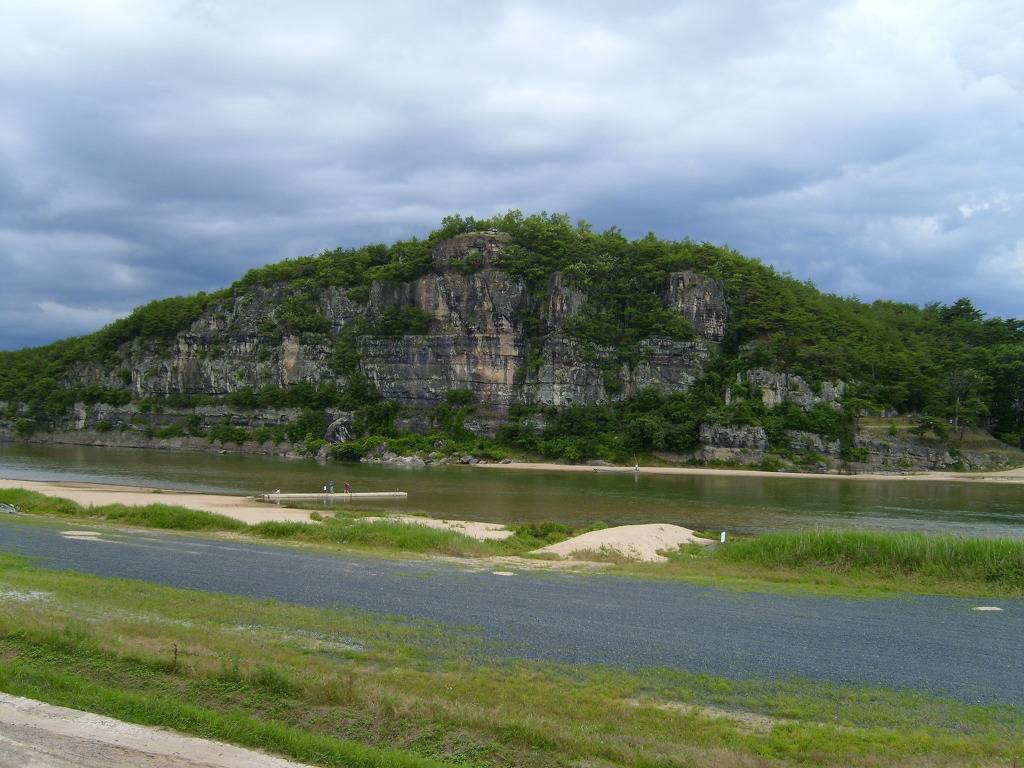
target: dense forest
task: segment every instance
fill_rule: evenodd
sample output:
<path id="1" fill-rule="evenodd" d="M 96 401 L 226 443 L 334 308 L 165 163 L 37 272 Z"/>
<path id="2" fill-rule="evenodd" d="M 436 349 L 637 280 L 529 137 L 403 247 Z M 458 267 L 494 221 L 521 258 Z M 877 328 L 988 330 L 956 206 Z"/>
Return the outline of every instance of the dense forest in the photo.
<path id="1" fill-rule="evenodd" d="M 601 232 L 561 214 L 524 215 L 514 211 L 487 220 L 450 216 L 426 238 L 332 250 L 255 269 L 224 291 L 152 302 L 93 334 L 21 351 L 0 353 L 0 401 L 8 403 L 6 416 L 24 431 L 41 428 L 76 402 L 126 403 L 131 397 L 126 376 L 124 389 L 69 386 L 68 368 L 81 360 L 115 364 L 126 344 L 166 345 L 199 318 L 258 286 L 289 285 L 287 297 L 259 331 L 269 346 L 287 335 L 308 339 L 330 337 L 330 324 L 317 310 L 317 295 L 327 286 L 342 286 L 353 301 L 366 301 L 373 282 L 405 282 L 429 272 L 433 247 L 445 239 L 472 231 L 500 231 L 512 238 L 494 262 L 523 283 L 531 295 L 542 298 L 555 273 L 585 292 L 588 300 L 567 327 L 577 341 L 615 363 L 636 361 L 645 338 L 689 339 L 693 332 L 685 319 L 665 308 L 663 294 L 670 273 L 689 269 L 724 281 L 729 309 L 727 333 L 705 376 L 687 393 L 642 392 L 625 400 L 566 408 L 515 407 L 497 440 L 508 446 L 566 458 L 617 456 L 640 450 L 693 448 L 701 421 L 763 425 L 770 432 L 792 427 L 837 436 L 849 435 L 852 415 L 863 412 L 913 414 L 938 435 L 975 424 L 1010 444 L 1024 447 L 1024 321 L 986 317 L 967 299 L 921 307 L 888 301 L 866 302 L 829 294 L 732 250 L 705 243 L 663 240 L 652 234 L 631 240 L 614 228 Z M 389 337 L 427 332 L 431 318 L 409 308 L 386 313 L 330 339 L 336 382 L 230 393 L 216 400 L 241 407 L 274 404 L 314 410 L 332 406 L 356 410 L 358 435 L 364 440 L 393 435 L 392 422 L 400 409 L 383 401 L 362 374 L 353 333 Z M 811 382 L 840 379 L 848 383 L 844 412 L 784 408 L 767 411 L 756 398 L 738 398 L 727 406 L 722 395 L 741 372 L 754 366 L 797 374 Z M 476 407 L 457 392 L 435 408 L 438 430 L 454 438 L 467 436 L 460 423 Z M 212 399 L 171 396 L 168 403 L 182 406 Z M 528 334 L 542 334 L 533 316 L 520 318 Z M 451 267 L 469 274 L 482 266 L 468 259 Z M 539 431 L 531 417 L 542 411 L 548 425 Z M 525 369 L 538 363 L 528 352 Z"/>

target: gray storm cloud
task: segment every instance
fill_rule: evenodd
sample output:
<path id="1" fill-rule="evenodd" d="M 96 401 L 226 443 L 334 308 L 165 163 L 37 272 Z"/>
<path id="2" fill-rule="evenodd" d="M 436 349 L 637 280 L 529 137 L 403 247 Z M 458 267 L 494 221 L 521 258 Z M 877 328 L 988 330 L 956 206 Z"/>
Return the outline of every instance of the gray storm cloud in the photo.
<path id="1" fill-rule="evenodd" d="M 506 3 L 48 2 L 5 2 L 0 17 L 0 348 L 14 348 L 92 330 L 148 299 L 224 286 L 250 266 L 332 247 L 425 233 L 450 211 L 483 216 L 509 208 L 565 211 L 598 226 L 725 243 L 841 294 L 922 302 L 968 295 L 991 314 L 1024 315 L 1024 137 L 1024 13 L 1016 3 L 881 2 L 667 3 L 510 2 Z"/>

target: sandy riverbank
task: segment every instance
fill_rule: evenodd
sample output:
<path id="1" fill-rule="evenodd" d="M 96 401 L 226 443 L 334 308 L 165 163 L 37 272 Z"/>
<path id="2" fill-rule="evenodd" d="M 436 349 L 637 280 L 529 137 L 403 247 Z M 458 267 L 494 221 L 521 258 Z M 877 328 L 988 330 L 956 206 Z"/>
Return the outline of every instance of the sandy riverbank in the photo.
<path id="1" fill-rule="evenodd" d="M 284 508 L 258 502 L 249 497 L 188 492 L 136 487 L 73 482 L 14 480 L 0 478 L 0 489 L 20 488 L 71 500 L 84 506 L 118 504 L 129 506 L 142 506 L 150 504 L 160 504 L 183 507 L 228 516 L 249 524 L 271 521 L 294 522 L 310 522 L 310 511 Z"/>
<path id="2" fill-rule="evenodd" d="M 827 474 L 796 472 L 771 472 L 759 470 L 700 467 L 676 467 L 642 466 L 637 469 L 627 466 L 616 467 L 541 463 L 514 462 L 506 464 L 478 464 L 474 466 L 491 469 L 533 470 L 589 473 L 593 474 L 618 473 L 630 474 L 636 470 L 642 475 L 693 475 L 700 476 L 829 479 L 855 481 L 885 481 L 902 482 L 925 481 L 1024 483 L 1024 467 L 997 471 L 976 473 L 939 471 L 902 475 L 874 473 L 852 474 Z"/>

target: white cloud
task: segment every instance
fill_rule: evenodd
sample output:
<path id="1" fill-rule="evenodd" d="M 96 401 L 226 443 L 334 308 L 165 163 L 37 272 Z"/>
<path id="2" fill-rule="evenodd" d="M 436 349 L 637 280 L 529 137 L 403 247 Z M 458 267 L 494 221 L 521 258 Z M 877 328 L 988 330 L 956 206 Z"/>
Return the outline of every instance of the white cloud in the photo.
<path id="1" fill-rule="evenodd" d="M 77 333 L 83 333 L 91 329 L 105 325 L 116 319 L 120 313 L 114 310 L 102 308 L 70 307 L 54 302 L 45 301 L 39 304 L 38 308 L 44 316 L 43 322 L 52 327 L 66 327 L 77 329 Z"/>
<path id="2" fill-rule="evenodd" d="M 23 308 L 46 302 L 73 308 L 126 307 L 155 297 L 222 285 L 256 264 L 323 248 L 421 233 L 450 211 L 484 215 L 509 207 L 566 211 L 602 226 L 727 243 L 834 291 L 915 301 L 952 300 L 969 287 L 977 303 L 992 312 L 1024 315 L 1018 288 L 979 269 L 986 258 L 999 261 L 1024 237 L 1019 210 L 1024 178 L 1024 18 L 1015 2 L 978 3 L 778 0 L 769 3 L 615 2 L 380 3 L 100 2 L 41 1 L 6 6 L 0 38 L 0 261 L 0 309 L 27 318 L 0 334 L 0 348 L 42 338 Z M 53 337 L 80 327 L 70 315 L 54 315 Z"/>

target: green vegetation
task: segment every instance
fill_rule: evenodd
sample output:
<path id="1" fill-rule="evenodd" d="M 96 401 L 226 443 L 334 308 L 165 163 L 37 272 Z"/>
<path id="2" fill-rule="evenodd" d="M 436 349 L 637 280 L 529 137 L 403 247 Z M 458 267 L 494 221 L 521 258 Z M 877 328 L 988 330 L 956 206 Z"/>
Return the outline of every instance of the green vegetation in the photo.
<path id="1" fill-rule="evenodd" d="M 224 292 L 152 302 L 95 334 L 34 349 L 0 354 L 0 401 L 8 402 L 7 420 L 23 436 L 47 428 L 76 401 L 123 403 L 129 398 L 128 344 L 160 354 L 172 339 L 205 313 L 226 317 L 254 296 L 272 297 L 272 310 L 261 331 L 265 348 L 274 347 L 285 333 L 334 347 L 328 363 L 340 381 L 293 385 L 287 391 L 235 392 L 224 400 L 239 407 L 286 403 L 308 409 L 361 408 L 359 437 L 395 437 L 390 424 L 396 412 L 373 411 L 379 398 L 360 371 L 359 335 L 386 338 L 429 332 L 432 317 L 420 307 L 391 307 L 338 333 L 321 312 L 323 292 L 338 286 L 356 302 L 365 302 L 373 282 L 397 283 L 414 279 L 431 270 L 431 248 L 446 238 L 469 232 L 498 229 L 512 238 L 494 262 L 525 283 L 530 297 L 519 318 L 526 335 L 526 359 L 515 380 L 525 388 L 541 363 L 540 348 L 546 332 L 537 315 L 558 275 L 565 286 L 582 291 L 588 298 L 564 328 L 601 369 L 609 393 L 621 392 L 620 371 L 644 362 L 650 338 L 689 339 L 694 331 L 684 318 L 668 309 L 664 300 L 670 274 L 688 269 L 724 282 L 729 310 L 726 336 L 705 377 L 685 396 L 648 392 L 610 406 L 574 406 L 569 413 L 541 412 L 550 428 L 530 428 L 539 412 L 522 411 L 500 442 L 507 447 L 558 458 L 625 458 L 633 453 L 656 450 L 685 451 L 696 445 L 697 427 L 703 420 L 765 426 L 774 449 L 786 451 L 785 429 L 811 430 L 841 441 L 851 460 L 853 418 L 860 410 L 920 415 L 923 434 L 942 440 L 961 440 L 969 428 L 983 428 L 1009 444 L 1024 447 L 1024 321 L 984 317 L 967 299 L 922 307 L 883 301 L 871 303 L 830 295 L 726 248 L 686 240 L 669 242 L 650 235 L 631 241 L 615 228 L 599 233 L 560 214 L 530 215 L 513 212 L 481 220 L 450 215 L 426 239 L 329 251 L 253 270 Z M 813 385 L 840 378 L 849 383 L 846 418 L 821 411 L 806 414 L 760 408 L 755 393 L 737 391 L 732 405 L 724 405 L 725 387 L 737 389 L 736 375 L 755 366 L 802 375 Z M 102 363 L 125 388 L 71 387 L 66 382 L 75 364 Z M 469 273 L 481 266 L 474 261 L 456 267 Z M 213 437 L 235 442 L 240 432 Z"/>
<path id="2" fill-rule="evenodd" d="M 390 307 L 385 309 L 373 320 L 361 322 L 357 327 L 358 332 L 377 337 L 388 338 L 396 338 L 406 335 L 424 334 L 429 332 L 432 320 L 432 315 L 416 307 Z"/>
<path id="3" fill-rule="evenodd" d="M 514 535 L 502 540 L 481 541 L 457 532 L 389 520 L 376 520 L 370 521 L 340 513 L 334 516 L 322 516 L 320 526 L 301 523 L 266 522 L 249 527 L 249 532 L 257 536 L 280 540 L 300 541 L 343 546 L 347 548 L 385 550 L 410 553 L 433 554 L 462 557 L 484 557 L 522 555 L 539 548 L 593 530 L 605 527 L 602 522 L 578 528 L 552 523 L 511 525 Z"/>
<path id="4" fill-rule="evenodd" d="M 341 610 L 315 609 L 36 568 L 5 555 L 0 560 L 0 689 L 10 693 L 267 750 L 314 765 L 380 767 L 441 765 L 516 768 L 581 765 L 633 768 L 711 765 L 729 768 L 758 765 L 873 766 L 960 766 L 1009 765 L 1020 756 L 1024 716 L 1014 707 L 972 705 L 915 693 L 822 684 L 803 680 L 728 679 L 669 669 L 622 670 L 579 665 L 567 666 L 515 660 L 467 629 Z"/>
<path id="5" fill-rule="evenodd" d="M 738 540 L 716 550 L 715 556 L 730 563 L 752 563 L 759 566 L 802 569 L 811 568 L 827 569 L 842 573 L 857 573 L 890 578 L 921 578 L 927 580 L 959 582 L 987 587 L 1010 594 L 1024 595 L 1024 541 L 1017 539 L 966 539 L 957 537 L 903 533 L 808 531 L 767 534 L 745 540 Z"/>
<path id="6" fill-rule="evenodd" d="M 603 405 L 575 405 L 562 408 L 546 407 L 516 407 L 511 410 L 509 422 L 499 428 L 498 443 L 513 449 L 550 458 L 574 461 L 595 457 L 612 461 L 631 461 L 636 454 L 658 450 L 680 452 L 691 450 L 699 446 L 699 425 L 718 402 L 715 392 L 716 376 L 709 375 L 687 392 L 667 395 L 657 389 L 647 389 L 626 400 Z"/>
<path id="7" fill-rule="evenodd" d="M 612 572 L 627 576 L 682 580 L 747 591 L 775 591 L 873 597 L 922 594 L 1024 598 L 1024 543 L 1016 539 L 971 539 L 917 534 L 837 531 L 797 531 L 731 538 L 725 546 L 703 547 L 691 546 L 667 553 L 668 563 L 646 564 L 614 560 Z M 716 531 L 700 535 L 715 539 Z"/>
<path id="8" fill-rule="evenodd" d="M 198 510 L 156 503 L 142 506 L 108 505 L 84 507 L 71 500 L 22 489 L 0 489 L 0 503 L 14 504 L 22 513 L 61 517 L 171 530 L 244 533 L 252 536 L 280 541 L 296 541 L 360 549 L 467 557 L 481 557 L 521 554 L 603 526 L 603 522 L 577 528 L 554 523 L 513 525 L 513 537 L 498 541 L 480 541 L 457 532 L 386 520 L 364 520 L 371 514 L 347 509 L 332 515 L 318 513 L 327 511 L 320 505 L 316 505 L 318 525 L 301 522 L 271 522 L 249 525 L 229 517 Z"/>
<path id="9" fill-rule="evenodd" d="M 347 548 L 388 550 L 410 553 L 433 554 L 464 557 L 482 557 L 523 552 L 531 545 L 518 542 L 512 544 L 479 541 L 459 533 L 412 524 L 382 520 L 369 521 L 343 516 L 325 517 L 322 524 L 267 522 L 251 527 L 251 533 L 257 536 L 279 540 L 301 541 L 343 546 Z"/>
<path id="10" fill-rule="evenodd" d="M 21 489 L 0 489 L 0 502 L 16 505 L 24 513 L 99 520 L 162 529 L 170 529 L 192 531 L 241 531 L 247 529 L 247 525 L 230 517 L 192 509 L 155 503 L 142 506 L 129 506 L 118 504 L 84 507 L 70 500 Z"/>

